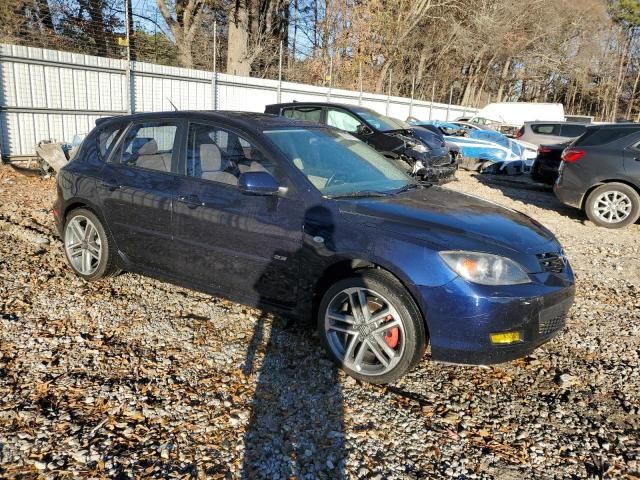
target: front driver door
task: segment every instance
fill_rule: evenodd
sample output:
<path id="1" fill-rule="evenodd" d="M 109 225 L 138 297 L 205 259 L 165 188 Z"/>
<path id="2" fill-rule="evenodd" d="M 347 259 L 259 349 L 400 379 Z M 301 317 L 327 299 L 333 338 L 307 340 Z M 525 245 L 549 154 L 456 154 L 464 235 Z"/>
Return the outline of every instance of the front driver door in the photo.
<path id="1" fill-rule="evenodd" d="M 101 172 L 101 182 L 99 190 L 105 214 L 119 250 L 128 261 L 143 267 L 168 272 L 173 271 L 172 212 L 173 193 L 176 186 L 176 170 L 179 156 L 177 151 L 180 121 L 168 120 L 160 121 L 133 123 L 127 130 L 117 149 L 113 153 Z"/>
<path id="2" fill-rule="evenodd" d="M 275 196 L 257 196 L 243 194 L 238 187 L 238 177 L 242 172 L 267 170 L 282 184 L 286 183 L 279 164 L 263 154 L 263 150 L 238 131 L 215 124 L 189 123 L 182 174 L 179 178 L 174 205 L 175 240 L 185 275 L 198 282 L 234 297 L 240 297 L 254 302 L 293 306 L 297 296 L 299 256 L 302 238 L 303 205 L 291 197 L 291 193 Z"/>

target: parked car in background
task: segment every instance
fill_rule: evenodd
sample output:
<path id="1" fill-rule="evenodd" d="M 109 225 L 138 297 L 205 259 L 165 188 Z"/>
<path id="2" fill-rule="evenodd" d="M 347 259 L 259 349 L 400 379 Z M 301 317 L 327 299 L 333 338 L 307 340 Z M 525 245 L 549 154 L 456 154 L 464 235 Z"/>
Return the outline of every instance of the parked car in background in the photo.
<path id="1" fill-rule="evenodd" d="M 499 129 L 500 125 L 513 126 L 522 126 L 525 122 L 532 121 L 547 121 L 556 122 L 565 120 L 564 108 L 561 103 L 512 102 L 498 102 L 488 104 L 476 113 L 469 121 L 471 123 L 490 126 Z"/>
<path id="2" fill-rule="evenodd" d="M 554 190 L 557 196 L 563 203 L 584 210 L 591 221 L 600 226 L 611 228 L 620 228 L 636 222 L 640 216 L 640 124 L 629 123 L 592 126 L 568 148 L 564 150 L 557 180 L 554 186 Z"/>
<path id="3" fill-rule="evenodd" d="M 236 112 L 183 111 L 132 115 L 99 120 L 74 158 L 58 173 L 54 215 L 70 268 L 88 282 L 115 274 L 123 268 L 298 318 L 312 318 L 330 357 L 351 376 L 372 383 L 387 383 L 399 378 L 420 361 L 429 342 L 433 359 L 457 363 L 490 364 L 525 356 L 561 330 L 574 298 L 574 276 L 560 245 L 551 232 L 527 216 L 468 195 L 417 181 L 407 175 L 393 162 L 353 136 L 333 128 L 270 115 Z"/>
<path id="4" fill-rule="evenodd" d="M 444 142 L 445 147 L 449 154 L 452 165 L 453 163 L 458 170 L 461 157 L 461 150 L 459 146 L 448 140 L 441 128 L 430 122 L 421 122 L 411 116 L 407 121 L 411 127 L 412 131 L 419 136 L 420 132 L 423 130 L 427 130 L 437 137 L 440 141 Z"/>
<path id="5" fill-rule="evenodd" d="M 516 139 L 528 142 L 535 145 L 547 144 L 557 144 L 572 140 L 580 136 L 585 133 L 587 125 L 583 123 L 573 122 L 526 122 L 520 129 L 516 135 Z"/>
<path id="6" fill-rule="evenodd" d="M 534 181 L 550 185 L 552 185 L 556 182 L 560 165 L 562 161 L 562 152 L 568 147 L 571 142 L 561 143 L 563 144 L 549 145 L 540 145 L 537 151 L 537 155 L 531 168 L 531 176 Z"/>
<path id="7" fill-rule="evenodd" d="M 324 124 L 347 132 L 368 144 L 388 158 L 396 160 L 407 173 L 422 180 L 438 183 L 454 180 L 457 167 L 446 149 L 440 145 L 426 143 L 416 135 L 411 126 L 405 122 L 382 115 L 372 110 L 360 106 L 312 102 L 294 102 L 266 106 L 265 113 Z"/>

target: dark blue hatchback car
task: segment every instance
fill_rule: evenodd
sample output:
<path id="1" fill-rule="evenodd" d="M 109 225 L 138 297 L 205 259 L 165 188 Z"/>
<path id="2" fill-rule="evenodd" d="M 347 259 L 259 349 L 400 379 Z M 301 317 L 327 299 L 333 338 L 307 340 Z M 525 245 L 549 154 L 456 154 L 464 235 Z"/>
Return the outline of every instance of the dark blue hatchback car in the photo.
<path id="1" fill-rule="evenodd" d="M 430 341 L 433 359 L 455 363 L 490 364 L 525 356 L 560 330 L 574 297 L 574 276 L 559 244 L 549 231 L 529 217 L 468 195 L 417 182 L 367 145 L 345 132 L 276 116 L 235 112 L 173 112 L 136 115 L 99 120 L 75 157 L 58 175 L 58 196 L 54 212 L 70 266 L 82 279 L 95 280 L 127 269 L 259 307 L 272 308 L 299 318 L 313 318 L 329 355 L 350 375 L 370 382 L 385 383 L 399 378 L 419 361 Z"/>

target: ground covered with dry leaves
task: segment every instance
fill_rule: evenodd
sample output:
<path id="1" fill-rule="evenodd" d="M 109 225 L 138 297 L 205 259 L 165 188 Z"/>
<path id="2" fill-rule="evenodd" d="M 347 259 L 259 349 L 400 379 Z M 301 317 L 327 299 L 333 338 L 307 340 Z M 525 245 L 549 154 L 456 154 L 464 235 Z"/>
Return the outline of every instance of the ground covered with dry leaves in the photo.
<path id="1" fill-rule="evenodd" d="M 0 166 L 0 477 L 32 476 L 61 477 L 343 478 L 544 478 L 601 476 L 636 478 L 640 476 L 640 370 L 640 224 L 619 232 L 600 229 L 589 223 L 581 213 L 561 205 L 551 193 L 512 186 L 461 172 L 460 180 L 446 187 L 475 194 L 531 215 L 555 232 L 565 247 L 577 275 L 577 298 L 564 333 L 525 359 L 489 368 L 445 366 L 426 360 L 402 380 L 385 388 L 361 384 L 334 369 L 309 331 L 256 310 L 130 273 L 90 285 L 75 277 L 66 265 L 50 212 L 55 192 L 55 180 L 20 175 L 7 166 Z"/>

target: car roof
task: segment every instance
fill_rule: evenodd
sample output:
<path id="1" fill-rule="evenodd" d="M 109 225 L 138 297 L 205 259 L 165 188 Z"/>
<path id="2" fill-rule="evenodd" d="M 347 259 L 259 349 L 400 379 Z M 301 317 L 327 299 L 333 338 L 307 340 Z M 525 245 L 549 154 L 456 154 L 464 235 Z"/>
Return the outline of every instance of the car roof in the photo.
<path id="1" fill-rule="evenodd" d="M 343 108 L 349 110 L 353 109 L 369 111 L 374 111 L 370 109 L 359 105 L 328 102 L 309 102 L 301 101 L 299 102 L 293 102 L 274 104 L 267 105 L 266 108 L 274 108 L 297 107 L 313 106 L 322 107 L 336 107 Z"/>
<path id="2" fill-rule="evenodd" d="M 525 125 L 540 124 L 546 124 L 544 125 L 550 124 L 573 125 L 589 126 L 590 124 L 582 122 L 570 121 L 559 121 L 553 120 L 549 121 L 538 120 L 534 121 L 525 121 L 524 123 Z"/>
<path id="3" fill-rule="evenodd" d="M 318 128 L 323 127 L 316 123 L 300 120 L 296 120 L 276 115 L 252 112 L 229 111 L 185 110 L 183 111 L 171 111 L 147 113 L 138 113 L 129 115 L 101 118 L 96 121 L 96 125 L 100 125 L 108 123 L 125 123 L 133 122 L 172 119 L 205 120 L 223 122 L 230 126 L 253 132 L 282 128 L 309 127 Z"/>
<path id="4" fill-rule="evenodd" d="M 595 129 L 614 129 L 627 128 L 631 128 L 640 129 L 640 123 L 630 122 L 622 122 L 620 123 L 613 123 L 593 125 L 593 124 L 587 126 L 587 128 L 592 130 Z"/>

